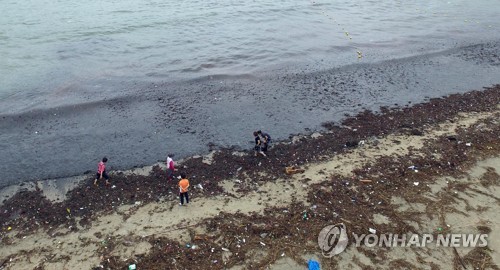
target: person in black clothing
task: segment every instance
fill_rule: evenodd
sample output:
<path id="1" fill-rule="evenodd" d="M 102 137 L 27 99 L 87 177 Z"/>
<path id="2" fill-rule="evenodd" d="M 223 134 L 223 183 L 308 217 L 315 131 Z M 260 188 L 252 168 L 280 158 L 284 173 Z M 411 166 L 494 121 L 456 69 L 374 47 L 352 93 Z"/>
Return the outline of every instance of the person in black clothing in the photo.
<path id="1" fill-rule="evenodd" d="M 262 138 L 262 145 L 261 149 L 264 153 L 267 152 L 269 144 L 271 143 L 271 136 L 267 133 L 265 133 L 260 130 L 257 131 L 258 135 Z"/>
<path id="2" fill-rule="evenodd" d="M 262 151 L 262 147 L 263 145 L 260 137 L 257 131 L 253 133 L 253 134 L 255 138 L 255 144 L 254 148 L 255 152 L 255 157 L 259 153 L 264 156 L 266 156 L 266 154 Z"/>

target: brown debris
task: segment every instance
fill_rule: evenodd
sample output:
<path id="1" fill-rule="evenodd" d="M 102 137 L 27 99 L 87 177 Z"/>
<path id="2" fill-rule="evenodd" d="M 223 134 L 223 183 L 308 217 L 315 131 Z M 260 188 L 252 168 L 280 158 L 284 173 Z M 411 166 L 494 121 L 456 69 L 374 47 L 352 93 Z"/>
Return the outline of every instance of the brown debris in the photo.
<path id="1" fill-rule="evenodd" d="M 404 156 L 382 157 L 367 166 L 353 171 L 356 181 L 334 174 L 328 181 L 310 186 L 312 190 L 307 197 L 307 202 L 296 202 L 286 207 L 268 207 L 263 214 L 231 214 L 222 212 L 215 217 L 204 220 L 198 226 L 205 228 L 207 235 L 193 235 L 190 243 L 182 243 L 164 238 L 149 237 L 148 241 L 153 247 L 149 253 L 137 255 L 126 261 L 110 254 L 116 243 L 113 239 L 107 239 L 101 251 L 103 255 L 102 266 L 106 269 L 125 269 L 129 263 L 138 263 L 138 269 L 226 269 L 238 265 L 244 265 L 249 269 L 258 269 L 266 267 L 284 254 L 298 262 L 306 264 L 300 254 L 317 252 L 316 238 L 320 230 L 327 224 L 347 222 L 351 232 L 366 233 L 367 228 L 377 228 L 377 233 L 391 232 L 400 234 L 415 230 L 413 222 L 419 222 L 418 214 L 411 212 L 400 212 L 391 202 L 387 194 L 397 194 L 409 201 L 428 204 L 427 215 L 443 218 L 444 206 L 454 203 L 456 198 L 444 195 L 438 204 L 422 196 L 436 176 L 460 176 L 480 156 L 494 155 L 500 152 L 499 134 L 500 126 L 493 118 L 479 124 L 487 125 L 489 129 L 478 129 L 478 124 L 468 129 L 458 129 L 453 141 L 444 136 L 425 143 L 423 155 L 408 154 Z M 314 139 L 306 139 L 296 144 L 277 144 L 270 150 L 269 157 L 265 159 L 249 156 L 235 156 L 232 149 L 225 149 L 215 154 L 211 165 L 203 163 L 201 158 L 189 158 L 182 165 L 193 187 L 202 183 L 203 189 L 193 189 L 191 196 L 212 196 L 225 193 L 218 183 L 227 178 L 251 179 L 255 182 L 273 181 L 279 177 L 289 177 L 286 171 L 287 165 L 299 166 L 346 151 L 346 142 L 357 142 L 376 136 L 422 129 L 428 125 L 440 123 L 462 112 L 480 112 L 493 111 L 500 102 L 500 85 L 487 89 L 430 101 L 410 108 L 383 109 L 381 115 L 366 111 L 345 120 L 342 124 L 350 128 L 341 128 L 330 124 L 326 125 L 332 132 Z M 115 187 L 94 187 L 90 179 L 68 193 L 68 200 L 51 204 L 39 191 L 21 192 L 4 202 L 0 209 L 0 236 L 4 239 L 7 226 L 12 226 L 18 233 L 17 238 L 29 234 L 38 229 L 46 229 L 48 233 L 60 226 L 70 226 L 76 230 L 76 222 L 85 227 L 100 214 L 112 212 L 120 205 L 177 199 L 177 181 L 168 182 L 165 171 L 155 166 L 149 176 L 114 174 L 110 180 Z M 464 263 L 481 266 L 491 265 L 491 258 L 484 249 L 476 249 L 463 258 Z M 374 224 L 373 213 L 379 213 L 389 218 L 389 224 Z M 323 269 L 336 269 L 336 259 L 322 261 Z M 374 264 L 381 255 L 364 251 L 366 255 Z M 398 260 L 390 262 L 393 267 L 408 267 L 406 262 Z M 467 190 L 468 186 L 449 185 L 449 190 Z M 251 191 L 250 187 L 241 187 L 238 192 L 243 193 Z M 418 173 L 408 169 L 409 165 L 419 167 Z M 464 142 L 470 142 L 474 147 L 469 147 Z M 440 158 L 435 157 L 433 153 L 440 153 Z M 411 183 L 418 182 L 423 184 L 416 186 Z"/>
<path id="2" fill-rule="evenodd" d="M 293 167 L 286 167 L 285 169 L 285 173 L 289 175 L 300 173 L 304 173 L 305 171 L 306 170 L 295 167 L 291 166 Z"/>

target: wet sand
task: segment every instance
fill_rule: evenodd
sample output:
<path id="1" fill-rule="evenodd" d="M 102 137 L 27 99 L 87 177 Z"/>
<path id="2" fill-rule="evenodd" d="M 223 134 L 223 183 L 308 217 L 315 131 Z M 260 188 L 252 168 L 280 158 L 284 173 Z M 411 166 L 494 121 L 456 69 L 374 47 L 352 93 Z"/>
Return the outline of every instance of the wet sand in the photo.
<path id="1" fill-rule="evenodd" d="M 499 43 L 488 43 L 402 59 L 398 59 L 367 65 L 361 62 L 355 65 L 324 71 L 315 71 L 313 66 L 298 70 L 277 69 L 263 74 L 249 74 L 238 76 L 213 76 L 189 81 L 166 83 L 131 82 L 127 85 L 121 86 L 126 96 L 120 96 L 120 91 L 113 91 L 113 96 L 82 96 L 74 97 L 55 93 L 48 104 L 36 104 L 29 112 L 0 115 L 0 146 L 2 153 L 0 160 L 0 187 L 31 181 L 68 177 L 93 172 L 99 159 L 106 155 L 110 160 L 109 165 L 110 169 L 128 169 L 152 164 L 165 158 L 166 153 L 173 152 L 180 158 L 207 153 L 211 150 L 223 147 L 234 147 L 240 150 L 251 149 L 251 132 L 256 129 L 269 130 L 276 139 L 284 140 L 295 134 L 307 134 L 323 130 L 320 124 L 331 121 L 340 122 L 348 114 L 353 115 L 365 109 L 377 110 L 382 106 L 406 106 L 452 93 L 461 93 L 498 83 L 498 76 L 500 72 Z M 66 104 L 51 109 L 49 104 Z"/>
<path id="2" fill-rule="evenodd" d="M 369 269 L 373 264 L 382 269 L 409 268 L 430 269 L 458 269 L 461 263 L 476 269 L 495 269 L 499 263 L 498 220 L 500 177 L 500 137 L 500 86 L 489 89 L 437 99 L 402 110 L 381 109 L 382 114 L 361 113 L 344 121 L 342 126 L 324 125 L 329 131 L 305 136 L 296 136 L 274 146 L 266 159 L 231 150 L 217 151 L 208 156 L 185 159 L 179 167 L 190 174 L 192 203 L 187 207 L 178 207 L 175 184 L 166 182 L 164 170 L 160 166 L 113 174 L 113 187 L 93 187 L 87 178 L 67 194 L 69 200 L 53 203 L 44 198 L 45 194 L 53 195 L 54 191 L 38 184 L 38 190 L 30 192 L 24 191 L 4 202 L 0 209 L 2 245 L 0 249 L 0 262 L 8 269 L 97 269 L 101 268 L 122 269 L 131 263 L 136 263 L 140 269 L 177 269 L 194 261 L 193 269 L 263 269 L 304 269 L 306 261 L 312 258 L 320 261 L 323 269 Z M 446 233 L 474 233 L 487 231 L 489 238 L 488 248 L 459 248 L 456 255 L 451 248 L 407 248 L 377 249 L 348 247 L 344 253 L 333 258 L 323 258 L 316 243 L 317 235 L 323 226 L 344 222 L 352 232 L 365 233 L 371 227 L 382 233 L 436 233 L 440 227 Z M 305 169 L 305 173 L 288 176 L 284 173 L 284 166 L 299 166 Z M 361 179 L 371 179 L 371 183 L 363 183 Z M 303 220 L 304 210 L 309 217 Z M 417 166 L 418 170 L 410 169 L 411 165 Z"/>

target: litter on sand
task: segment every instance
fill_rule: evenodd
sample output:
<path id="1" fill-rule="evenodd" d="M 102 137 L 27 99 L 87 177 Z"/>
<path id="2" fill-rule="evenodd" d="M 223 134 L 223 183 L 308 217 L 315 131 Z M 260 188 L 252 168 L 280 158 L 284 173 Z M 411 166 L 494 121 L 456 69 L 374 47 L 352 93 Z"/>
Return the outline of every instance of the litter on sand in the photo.
<path id="1" fill-rule="evenodd" d="M 306 170 L 302 169 L 292 166 L 293 167 L 286 167 L 285 172 L 287 174 L 292 175 L 290 174 L 304 173 L 305 171 Z"/>
<path id="2" fill-rule="evenodd" d="M 308 270 L 320 270 L 320 266 L 319 262 L 318 262 L 314 260 L 309 260 L 308 263 Z"/>

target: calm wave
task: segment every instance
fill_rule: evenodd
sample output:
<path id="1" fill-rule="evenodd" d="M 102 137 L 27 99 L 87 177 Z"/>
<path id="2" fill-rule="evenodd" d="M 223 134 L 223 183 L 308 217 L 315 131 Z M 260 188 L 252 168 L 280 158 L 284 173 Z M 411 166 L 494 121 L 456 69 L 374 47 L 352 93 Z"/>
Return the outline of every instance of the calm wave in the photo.
<path id="1" fill-rule="evenodd" d="M 0 113 L 23 111 L 38 105 L 55 106 L 81 99 L 102 98 L 111 95 L 121 95 L 120 91 L 134 91 L 133 87 L 124 88 L 121 83 L 133 80 L 158 82 L 219 74 L 227 75 L 252 74 L 275 69 L 286 65 L 299 67 L 312 64 L 318 69 L 336 67 L 363 61 L 367 63 L 436 51 L 484 40 L 498 39 L 500 4 L 499 0 L 416 1 L 412 3 L 390 0 L 371 1 L 367 0 L 352 1 L 298 0 L 217 1 L 213 0 L 159 1 L 51 1 L 45 0 L 23 1 L 2 1 L 0 24 Z"/>

